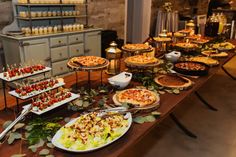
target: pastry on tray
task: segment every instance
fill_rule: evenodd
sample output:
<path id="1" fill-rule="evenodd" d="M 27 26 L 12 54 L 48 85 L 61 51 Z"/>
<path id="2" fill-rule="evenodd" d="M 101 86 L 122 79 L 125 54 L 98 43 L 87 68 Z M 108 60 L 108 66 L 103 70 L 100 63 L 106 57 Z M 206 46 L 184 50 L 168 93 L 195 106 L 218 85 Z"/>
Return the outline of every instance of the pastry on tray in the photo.
<path id="1" fill-rule="evenodd" d="M 157 58 L 148 56 L 141 55 L 137 55 L 135 56 L 127 57 L 124 62 L 127 64 L 140 65 L 145 65 L 158 63 L 159 61 Z"/>
<path id="2" fill-rule="evenodd" d="M 154 40 L 158 42 L 170 42 L 172 39 L 168 37 L 154 37 Z"/>
<path id="3" fill-rule="evenodd" d="M 193 49 L 198 47 L 198 45 L 197 44 L 184 42 L 185 43 L 177 43 L 175 46 L 185 49 Z"/>
<path id="4" fill-rule="evenodd" d="M 215 50 L 205 50 L 201 52 L 203 55 L 211 57 L 227 57 L 228 55 L 228 53 L 224 52 L 218 52 Z"/>
<path id="5" fill-rule="evenodd" d="M 185 77 L 174 74 L 169 74 L 165 75 L 161 75 L 155 78 L 154 81 L 158 84 L 164 87 L 171 88 L 187 88 L 191 86 L 192 85 L 192 81 L 189 79 Z"/>
<path id="6" fill-rule="evenodd" d="M 149 45 L 145 44 L 127 44 L 123 46 L 122 49 L 130 51 L 136 51 L 149 50 L 151 47 Z"/>
<path id="7" fill-rule="evenodd" d="M 92 67 L 104 65 L 105 62 L 106 64 L 106 59 L 100 57 L 94 56 L 81 56 L 79 57 L 75 57 L 71 59 L 70 59 L 69 63 L 71 66 L 71 64 L 76 67 L 76 66 L 79 67 Z"/>
<path id="8" fill-rule="evenodd" d="M 215 66 L 219 64 L 220 63 L 216 60 L 209 57 L 206 57 L 199 56 L 195 57 L 192 57 L 188 60 L 192 61 L 204 63 L 210 66 Z"/>
<path id="9" fill-rule="evenodd" d="M 158 103 L 160 99 L 159 96 L 155 93 L 149 90 L 145 89 L 140 89 L 132 88 L 130 89 L 124 90 L 120 92 L 115 95 L 115 101 L 116 101 L 121 104 L 126 103 L 134 105 L 136 107 L 147 107 L 154 104 Z"/>
<path id="10" fill-rule="evenodd" d="M 235 45 L 231 44 L 233 43 L 227 42 L 221 42 L 223 43 L 218 43 L 213 45 L 213 48 L 216 49 L 220 50 L 221 51 L 227 51 L 235 49 Z"/>

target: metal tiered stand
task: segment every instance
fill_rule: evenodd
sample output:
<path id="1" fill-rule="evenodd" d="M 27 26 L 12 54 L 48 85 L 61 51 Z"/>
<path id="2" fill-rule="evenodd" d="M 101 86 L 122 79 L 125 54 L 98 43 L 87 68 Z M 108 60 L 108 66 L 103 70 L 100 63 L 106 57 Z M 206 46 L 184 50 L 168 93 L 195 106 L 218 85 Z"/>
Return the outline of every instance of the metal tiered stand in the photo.
<path id="1" fill-rule="evenodd" d="M 103 71 L 104 70 L 105 70 L 109 64 L 109 61 L 106 59 L 105 63 L 102 65 L 90 67 L 81 66 L 77 66 L 73 65 L 70 61 L 67 63 L 68 68 L 74 71 L 75 72 L 76 80 L 75 92 L 79 91 L 78 90 L 78 72 L 80 71 L 84 71 L 88 73 L 88 90 L 91 91 L 91 72 L 96 71 L 101 71 L 101 84 L 102 86 L 103 75 L 102 77 Z"/>

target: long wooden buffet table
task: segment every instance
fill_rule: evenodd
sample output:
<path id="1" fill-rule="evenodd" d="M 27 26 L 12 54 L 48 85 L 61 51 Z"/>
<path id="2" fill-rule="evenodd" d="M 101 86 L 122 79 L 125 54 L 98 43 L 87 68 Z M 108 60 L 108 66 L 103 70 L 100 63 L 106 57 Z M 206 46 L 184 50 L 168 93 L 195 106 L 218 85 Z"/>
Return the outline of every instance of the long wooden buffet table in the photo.
<path id="1" fill-rule="evenodd" d="M 162 113 L 160 117 L 155 122 L 140 124 L 133 123 L 131 129 L 122 138 L 110 145 L 102 149 L 93 152 L 80 154 L 76 154 L 63 151 L 55 148 L 51 154 L 53 154 L 57 157 L 70 157 L 74 156 L 87 157 L 113 157 L 122 156 L 122 153 L 136 143 L 144 138 L 151 130 L 174 111 L 176 107 L 178 107 L 184 99 L 194 93 L 208 81 L 211 77 L 215 75 L 218 70 L 234 56 L 234 52 L 231 52 L 227 58 L 219 59 L 220 65 L 216 67 L 211 68 L 208 75 L 194 79 L 191 78 L 195 83 L 191 89 L 182 91 L 178 95 L 166 93 L 166 94 L 160 96 L 161 100 L 161 107 L 157 110 Z M 24 153 L 28 156 L 37 156 L 38 154 L 33 153 L 27 148 L 27 144 L 23 142 L 22 147 L 22 152 L 20 148 L 21 144 L 19 140 L 10 146 L 6 142 L 0 146 L 0 154 L 8 154 L 6 156 L 10 156 L 13 154 Z M 61 107 L 51 112 L 47 113 L 43 116 L 49 117 L 61 116 L 66 117 L 71 116 L 75 117 L 79 115 L 79 113 L 69 112 L 66 108 L 66 104 L 65 107 Z M 10 112 L 2 111 L 0 113 L 0 124 L 5 120 L 13 119 L 14 115 Z M 91 74 L 92 76 L 92 85 L 99 84 L 100 72 L 95 72 Z M 69 87 L 75 83 L 75 75 L 65 77 L 66 86 Z M 85 84 L 87 77 L 86 73 L 79 73 L 79 85 Z M 107 82 L 108 75 L 104 74 L 104 83 L 108 83 Z M 33 114 L 28 118 L 33 118 L 34 116 Z M 236 40 L 232 42 L 236 45 Z"/>

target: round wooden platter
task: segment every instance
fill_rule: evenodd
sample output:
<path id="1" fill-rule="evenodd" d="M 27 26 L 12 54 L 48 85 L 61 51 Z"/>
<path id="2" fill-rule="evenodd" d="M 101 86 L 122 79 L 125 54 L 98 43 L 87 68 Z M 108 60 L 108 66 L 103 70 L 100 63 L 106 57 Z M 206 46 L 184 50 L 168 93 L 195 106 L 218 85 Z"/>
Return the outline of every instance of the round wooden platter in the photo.
<path id="1" fill-rule="evenodd" d="M 159 66 L 161 63 L 161 62 L 159 59 L 156 63 L 146 64 L 138 64 L 127 62 L 125 59 L 124 61 L 125 65 L 129 68 L 135 68 L 139 69 L 152 68 Z"/>
<path id="2" fill-rule="evenodd" d="M 109 66 L 109 62 L 106 58 L 105 60 L 105 63 L 101 65 L 88 67 L 89 66 L 77 66 L 79 65 L 72 63 L 70 60 L 67 64 L 67 65 L 70 69 L 74 70 L 85 71 L 93 71 L 102 70 L 106 68 L 107 68 L 108 64 Z"/>
<path id="3" fill-rule="evenodd" d="M 156 96 L 157 99 L 156 102 L 153 103 L 153 104 L 143 107 L 134 107 L 131 109 L 143 110 L 147 110 L 156 109 L 160 107 L 160 99 L 159 95 L 153 92 Z M 117 94 L 114 94 L 112 98 L 114 103 L 115 103 L 116 106 L 122 106 L 122 105 L 117 99 Z"/>
<path id="4" fill-rule="evenodd" d="M 191 80 L 185 77 L 174 74 L 166 74 L 168 75 L 172 75 L 176 77 L 178 77 L 186 81 L 186 83 L 182 85 L 176 86 L 178 85 L 165 85 L 159 81 L 159 79 L 167 75 L 161 75 L 154 78 L 155 83 L 156 83 L 161 86 L 163 87 L 172 88 L 178 89 L 183 88 L 181 89 L 186 89 L 192 86 L 192 84 L 193 84 Z"/>
<path id="5" fill-rule="evenodd" d="M 150 45 L 148 49 L 128 49 L 123 46 L 122 45 L 122 50 L 128 53 L 143 53 L 152 52 L 153 50 L 153 49 Z"/>
<path id="6" fill-rule="evenodd" d="M 204 56 L 204 57 L 197 57 L 189 58 L 189 61 L 191 61 L 203 63 L 211 67 L 216 66 L 220 65 L 219 64 L 219 61 L 218 60 L 207 57 Z M 210 60 L 212 62 L 207 62 L 207 60 Z M 195 59 L 193 58 L 197 58 Z M 202 58 L 202 60 L 200 59 Z M 199 58 L 199 61 L 198 59 Z"/>
<path id="7" fill-rule="evenodd" d="M 202 51 L 201 54 L 205 56 L 215 58 L 219 58 L 228 57 L 228 53 L 224 52 L 214 53 L 216 54 L 212 53 L 212 55 L 211 53 L 209 54 L 208 55 L 207 50 L 205 51 Z M 210 51 L 212 50 L 208 50 L 209 51 Z M 213 52 L 215 50 L 212 51 Z"/>

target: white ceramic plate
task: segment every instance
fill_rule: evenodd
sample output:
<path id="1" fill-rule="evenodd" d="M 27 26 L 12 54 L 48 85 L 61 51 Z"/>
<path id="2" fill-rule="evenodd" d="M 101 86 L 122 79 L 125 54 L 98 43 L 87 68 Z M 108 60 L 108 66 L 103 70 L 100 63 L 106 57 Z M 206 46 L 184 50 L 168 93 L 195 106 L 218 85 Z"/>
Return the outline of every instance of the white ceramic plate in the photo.
<path id="1" fill-rule="evenodd" d="M 123 134 L 112 141 L 105 144 L 99 147 L 94 148 L 86 150 L 75 150 L 66 148 L 61 144 L 58 142 L 57 141 L 61 136 L 62 134 L 61 129 L 57 131 L 57 132 L 52 139 L 52 144 L 56 147 L 63 150 L 71 152 L 80 153 L 82 153 L 94 151 L 98 149 L 100 149 L 116 141 L 122 137 L 130 128 L 132 123 L 132 117 L 131 113 L 128 113 L 124 116 L 127 116 L 128 120 L 128 126 Z M 73 124 L 79 117 L 75 119 L 74 119 L 65 125 L 65 126 L 69 126 Z"/>
<path id="2" fill-rule="evenodd" d="M 49 107 L 48 107 L 43 110 L 39 110 L 37 111 L 31 110 L 31 112 L 36 114 L 39 115 L 40 115 L 47 112 L 52 110 L 67 103 L 72 101 L 80 97 L 80 95 L 72 93 L 71 92 L 71 97 L 68 98 L 62 101 L 55 103 Z M 29 106 L 27 105 L 23 107 Z"/>
<path id="3" fill-rule="evenodd" d="M 9 94 L 13 96 L 24 100 L 27 99 L 28 99 L 35 96 L 48 91 L 54 89 L 55 89 L 64 85 L 66 84 L 63 82 L 59 82 L 52 87 L 46 88 L 48 89 L 42 90 L 34 91 L 27 95 L 23 96 L 21 96 L 17 93 L 16 92 L 15 90 L 9 92 Z"/>
<path id="4" fill-rule="evenodd" d="M 4 80 L 9 82 L 14 81 L 28 77 L 43 73 L 50 71 L 52 69 L 50 67 L 46 67 L 45 69 L 38 71 L 35 72 L 31 74 L 32 73 L 28 73 L 20 76 L 16 76 L 11 78 L 4 77 L 4 74 L 3 76 L 4 73 L 0 73 L 0 79 Z"/>

